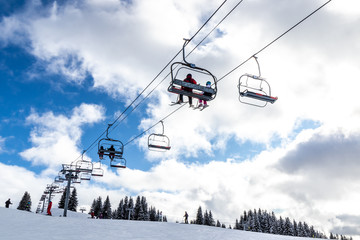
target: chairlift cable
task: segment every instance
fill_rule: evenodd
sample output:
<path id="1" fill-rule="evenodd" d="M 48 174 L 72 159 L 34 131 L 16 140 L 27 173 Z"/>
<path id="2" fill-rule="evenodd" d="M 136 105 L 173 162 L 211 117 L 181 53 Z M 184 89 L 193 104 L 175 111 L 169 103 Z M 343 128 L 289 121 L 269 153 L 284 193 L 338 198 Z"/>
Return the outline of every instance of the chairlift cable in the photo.
<path id="1" fill-rule="evenodd" d="M 115 124 L 125 113 L 135 102 L 148 88 L 160 75 L 174 60 L 183 50 L 182 47 L 176 54 L 165 66 L 153 79 L 139 94 L 125 109 L 114 121 L 111 125 L 111 126 Z M 224 0 L 223 2 L 207 20 L 199 29 L 190 39 L 187 43 L 188 44 L 204 27 L 210 20 L 220 9 L 225 3 L 228 0 Z M 80 158 L 84 153 L 94 148 L 95 145 L 102 137 L 107 131 L 111 131 L 111 129 L 107 129 L 100 134 L 98 138 L 91 143 L 88 148 L 85 149 L 84 152 L 73 161 L 74 162 Z M 126 116 L 116 125 L 115 125 L 113 129 L 114 129 L 126 118 L 155 90 L 165 79 L 165 78 L 164 78 L 145 98 L 140 101 L 140 103 L 135 106 L 130 113 Z"/>
<path id="2" fill-rule="evenodd" d="M 186 56 L 186 57 L 190 55 L 206 38 L 223 22 L 239 5 L 244 1 L 242 0 L 241 0 L 228 12 L 214 28 L 199 42 Z"/>
<path id="3" fill-rule="evenodd" d="M 223 79 L 240 67 L 250 60 L 252 58 L 260 53 L 277 41 L 285 35 L 303 22 L 307 19 L 325 6 L 333 0 L 329 0 L 323 4 L 308 15 L 290 28 L 283 33 L 265 46 L 258 51 L 250 57 L 237 66 L 226 74 L 223 77 L 219 78 L 217 82 L 221 81 Z"/>
<path id="4" fill-rule="evenodd" d="M 333 0 L 329 0 L 316 9 L 300 21 L 294 25 L 282 34 L 254 54 L 239 65 L 235 68 L 226 74 L 217 81 L 218 82 L 223 79 L 241 66 L 243 65 L 251 59 L 255 58 L 256 61 L 256 55 L 260 53 L 277 41 L 285 35 L 303 22 L 322 8 L 332 1 Z M 235 9 L 243 0 L 241 0 L 215 27 L 211 31 L 208 35 L 206 35 L 204 39 L 198 44 L 194 48 L 187 56 L 193 52 L 205 39 L 205 38 L 209 36 L 212 31 L 217 28 L 220 23 Z M 137 138 L 141 136 L 159 123 L 158 121 L 157 123 L 147 129 L 138 135 L 127 142 L 124 146 L 130 143 L 136 139 Z M 171 115 L 180 109 L 183 105 L 162 119 L 163 120 Z M 259 74 L 260 72 L 260 67 L 259 69 Z"/>

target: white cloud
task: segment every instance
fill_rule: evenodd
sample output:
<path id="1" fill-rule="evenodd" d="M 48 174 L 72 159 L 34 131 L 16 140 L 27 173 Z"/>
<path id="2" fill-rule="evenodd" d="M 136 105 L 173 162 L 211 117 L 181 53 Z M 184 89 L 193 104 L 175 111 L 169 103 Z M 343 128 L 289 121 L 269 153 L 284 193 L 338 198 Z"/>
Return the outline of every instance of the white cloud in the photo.
<path id="1" fill-rule="evenodd" d="M 104 110 L 101 106 L 90 104 L 81 104 L 80 106 L 74 108 L 70 117 L 63 115 L 56 115 L 52 112 L 48 112 L 40 115 L 33 110 L 31 114 L 27 119 L 27 123 L 30 124 L 35 125 L 31 132 L 30 140 L 34 146 L 20 153 L 20 154 L 25 160 L 30 161 L 35 165 L 44 165 L 53 168 L 58 168 L 60 164 L 66 163 L 70 163 L 70 161 L 75 160 L 75 156 L 79 156 L 81 151 L 78 149 L 79 143 L 82 133 L 81 127 L 85 124 L 90 124 L 95 123 L 103 119 L 104 114 Z"/>
<path id="2" fill-rule="evenodd" d="M 26 190 L 30 194 L 32 202 L 32 207 L 34 211 L 37 205 L 37 201 L 40 199 L 41 195 L 45 188 L 47 183 L 51 180 L 48 178 L 41 178 L 33 173 L 22 167 L 7 165 L 0 163 L 0 169 L 1 173 L 0 180 L 0 186 L 2 190 L 0 194 L 0 199 L 6 199 L 11 198 L 12 204 L 13 202 L 12 208 L 17 208 L 18 204 Z M 44 189 L 38 188 L 43 185 Z"/>

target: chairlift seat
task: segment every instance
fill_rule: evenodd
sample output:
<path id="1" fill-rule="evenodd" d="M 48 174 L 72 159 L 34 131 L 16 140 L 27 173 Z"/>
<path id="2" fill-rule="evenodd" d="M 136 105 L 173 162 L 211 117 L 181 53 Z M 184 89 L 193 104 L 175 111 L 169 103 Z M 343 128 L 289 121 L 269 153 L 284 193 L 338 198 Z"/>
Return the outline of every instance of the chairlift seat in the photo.
<path id="1" fill-rule="evenodd" d="M 276 97 L 268 96 L 263 94 L 257 93 L 250 91 L 246 90 L 242 92 L 240 92 L 240 94 L 241 96 L 246 97 L 254 98 L 255 99 L 264 101 L 269 102 L 273 104 L 278 98 Z"/>
<path id="2" fill-rule="evenodd" d="M 91 174 L 93 176 L 97 176 L 102 177 L 104 174 L 104 170 L 100 168 L 94 168 Z"/>
<path id="3" fill-rule="evenodd" d="M 197 93 L 186 91 L 180 88 L 177 88 L 173 86 L 170 89 L 169 87 L 169 92 L 175 93 L 177 94 L 181 94 L 190 97 L 196 98 L 202 100 L 209 101 L 213 98 L 211 96 L 207 96 L 199 93 Z"/>
<path id="4" fill-rule="evenodd" d="M 215 94 L 215 90 L 212 88 L 200 85 L 187 82 L 178 79 L 174 79 L 173 84 L 178 85 L 185 87 L 195 89 L 204 92 L 212 94 L 212 95 Z"/>
<path id="5" fill-rule="evenodd" d="M 160 149 L 169 150 L 172 148 L 169 146 L 163 146 L 150 144 L 147 146 L 152 149 Z"/>
<path id="6" fill-rule="evenodd" d="M 123 158 L 114 158 L 114 159 L 110 161 L 110 166 L 116 168 L 126 168 L 126 160 Z"/>

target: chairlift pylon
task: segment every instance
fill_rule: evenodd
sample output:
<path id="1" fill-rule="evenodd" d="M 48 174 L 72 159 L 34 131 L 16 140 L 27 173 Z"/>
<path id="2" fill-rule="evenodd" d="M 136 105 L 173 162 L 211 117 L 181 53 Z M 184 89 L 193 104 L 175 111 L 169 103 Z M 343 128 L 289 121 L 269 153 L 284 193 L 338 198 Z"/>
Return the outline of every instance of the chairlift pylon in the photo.
<path id="1" fill-rule="evenodd" d="M 171 81 L 168 91 L 172 93 L 184 95 L 190 97 L 196 98 L 200 100 L 211 101 L 216 97 L 217 89 L 217 80 L 215 76 L 209 71 L 203 68 L 198 67 L 194 64 L 187 62 L 185 58 L 185 47 L 189 41 L 188 39 L 184 39 L 185 41 L 183 45 L 183 62 L 174 62 L 171 66 Z M 194 78 L 196 80 L 197 84 L 182 81 L 187 74 L 191 74 Z M 211 87 L 206 87 L 206 82 L 211 82 Z"/>
<path id="2" fill-rule="evenodd" d="M 269 84 L 266 79 L 261 76 L 260 66 L 256 56 L 253 56 L 257 64 L 259 73 L 258 75 L 249 74 L 247 73 L 240 76 L 239 81 L 238 87 L 239 93 L 239 102 L 259 107 L 265 107 L 269 103 L 273 104 L 278 98 L 271 96 L 271 88 Z"/>
<path id="3" fill-rule="evenodd" d="M 154 151 L 166 151 L 171 149 L 170 142 L 169 138 L 165 135 L 164 134 L 164 126 L 163 121 L 159 121 L 162 125 L 162 132 L 161 134 L 155 133 L 150 134 L 148 138 L 148 149 Z"/>

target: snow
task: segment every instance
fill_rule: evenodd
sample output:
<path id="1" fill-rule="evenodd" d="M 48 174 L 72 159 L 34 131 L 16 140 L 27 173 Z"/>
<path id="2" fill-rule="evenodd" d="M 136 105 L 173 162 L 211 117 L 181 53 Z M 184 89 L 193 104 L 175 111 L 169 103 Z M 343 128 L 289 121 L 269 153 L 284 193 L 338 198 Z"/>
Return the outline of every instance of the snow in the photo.
<path id="1" fill-rule="evenodd" d="M 117 240 L 122 239 L 145 240 L 161 239 L 172 240 L 201 240 L 218 239 L 225 240 L 229 239 L 236 240 L 295 240 L 299 239 L 304 240 L 310 240 L 310 238 L 304 238 L 266 234 L 214 227 L 166 222 L 152 222 L 104 219 L 91 219 L 88 214 L 84 213 L 67 212 L 67 217 L 60 217 L 64 210 L 56 208 L 52 210 L 53 216 L 49 216 L 15 209 L 0 207 L 0 231 L 2 240 L 17 240 L 22 239 L 33 240 L 65 240 L 85 240 L 96 239 Z"/>

